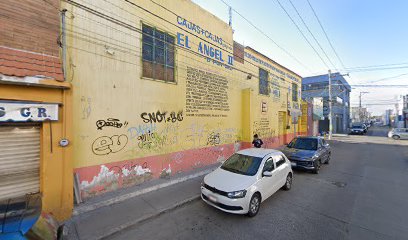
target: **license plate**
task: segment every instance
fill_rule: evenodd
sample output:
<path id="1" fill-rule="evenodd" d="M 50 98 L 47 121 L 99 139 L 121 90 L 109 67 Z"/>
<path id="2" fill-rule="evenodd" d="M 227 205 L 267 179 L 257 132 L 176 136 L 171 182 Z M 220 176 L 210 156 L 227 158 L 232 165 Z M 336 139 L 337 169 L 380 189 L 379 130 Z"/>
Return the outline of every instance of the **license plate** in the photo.
<path id="1" fill-rule="evenodd" d="M 291 162 L 291 166 L 296 166 L 296 162 Z"/>
<path id="2" fill-rule="evenodd" d="M 211 195 L 208 196 L 208 197 L 210 201 L 215 202 L 217 202 L 217 198 Z"/>

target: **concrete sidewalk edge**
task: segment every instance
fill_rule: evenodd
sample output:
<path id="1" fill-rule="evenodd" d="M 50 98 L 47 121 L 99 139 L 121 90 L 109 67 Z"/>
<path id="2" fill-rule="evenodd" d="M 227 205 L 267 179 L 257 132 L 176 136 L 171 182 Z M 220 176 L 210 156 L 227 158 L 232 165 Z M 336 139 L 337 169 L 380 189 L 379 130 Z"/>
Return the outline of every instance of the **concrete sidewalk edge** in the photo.
<path id="1" fill-rule="evenodd" d="M 208 170 L 200 171 L 200 172 L 183 177 L 177 178 L 165 183 L 160 184 L 150 187 L 133 192 L 122 195 L 103 201 L 99 202 L 89 205 L 85 205 L 76 207 L 73 211 L 73 216 L 77 216 L 81 214 L 95 210 L 99 208 L 122 202 L 128 199 L 160 189 L 166 187 L 179 183 L 198 177 L 205 175 L 214 170 L 212 169 L 206 169 Z"/>
<path id="2" fill-rule="evenodd" d="M 95 240 L 106 239 L 124 230 L 132 227 L 143 222 L 145 222 L 149 220 L 157 217 L 163 214 L 167 213 L 176 209 L 192 202 L 200 199 L 200 195 L 199 194 L 195 196 L 184 200 L 173 205 L 167 208 L 163 209 L 151 214 L 146 215 L 142 217 L 126 223 L 114 228 L 110 229 L 109 230 L 109 231 L 105 233 L 95 237 Z"/>

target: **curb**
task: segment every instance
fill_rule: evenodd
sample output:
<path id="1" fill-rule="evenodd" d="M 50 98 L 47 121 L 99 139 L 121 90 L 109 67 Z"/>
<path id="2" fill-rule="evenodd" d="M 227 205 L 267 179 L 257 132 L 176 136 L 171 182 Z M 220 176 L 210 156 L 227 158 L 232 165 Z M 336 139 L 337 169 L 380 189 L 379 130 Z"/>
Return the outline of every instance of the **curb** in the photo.
<path id="1" fill-rule="evenodd" d="M 136 225 L 147 221 L 160 216 L 161 215 L 172 211 L 178 208 L 183 206 L 200 199 L 200 195 L 197 195 L 177 203 L 167 208 L 158 211 L 158 212 L 146 215 L 138 219 L 128 222 L 127 223 L 117 227 L 111 229 L 107 232 L 92 239 L 97 240 L 104 239 L 108 239 L 108 237 L 111 237 L 126 229 L 130 228 Z"/>
<path id="2" fill-rule="evenodd" d="M 103 201 L 95 203 L 91 205 L 87 205 L 81 206 L 78 207 L 73 210 L 73 216 L 77 216 L 97 209 L 103 207 L 112 205 L 118 203 L 122 202 L 131 198 L 157 190 L 166 187 L 179 183 L 198 177 L 205 175 L 213 171 L 212 167 L 211 169 L 206 170 L 193 174 L 183 177 L 175 179 L 165 183 L 160 184 L 150 187 L 133 192 L 129 193 L 119 196 Z"/>

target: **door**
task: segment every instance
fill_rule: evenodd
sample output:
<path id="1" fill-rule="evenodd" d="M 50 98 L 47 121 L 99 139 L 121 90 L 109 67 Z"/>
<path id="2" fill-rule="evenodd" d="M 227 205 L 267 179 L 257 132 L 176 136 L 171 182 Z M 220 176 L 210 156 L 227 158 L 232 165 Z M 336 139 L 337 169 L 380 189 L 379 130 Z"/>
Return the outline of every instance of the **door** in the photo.
<path id="1" fill-rule="evenodd" d="M 276 184 L 277 175 L 276 177 L 275 167 L 275 163 L 272 157 L 269 156 L 265 162 L 261 172 L 260 181 L 259 179 L 258 186 L 260 191 L 262 195 L 263 200 L 267 198 L 271 195 L 272 195 L 276 188 L 277 182 Z M 263 172 L 264 172 L 267 171 L 272 172 L 272 176 L 263 176 Z"/>
<path id="2" fill-rule="evenodd" d="M 279 145 L 283 145 L 286 144 L 286 112 L 280 111 L 279 112 L 278 119 L 278 123 Z"/>
<path id="3" fill-rule="evenodd" d="M 278 190 L 285 184 L 286 180 L 287 171 L 286 159 L 281 155 L 280 155 L 273 156 L 273 157 L 276 164 L 276 169 L 275 169 L 277 180 L 276 178 L 277 183 L 275 187 L 275 191 L 274 192 Z"/>
<path id="4" fill-rule="evenodd" d="M 401 129 L 399 133 L 401 137 L 401 139 L 408 139 L 408 129 L 406 128 L 402 128 L 404 129 Z"/>
<path id="5" fill-rule="evenodd" d="M 40 155 L 40 126 L 33 126 L 15 125 L 13 126 L 0 126 L 0 201 L 10 199 L 21 197 L 31 193 L 38 193 L 40 189 L 40 177 L 39 173 Z"/>
<path id="6" fill-rule="evenodd" d="M 325 143 L 324 139 L 319 139 L 318 142 L 318 151 L 320 151 L 321 156 L 320 160 L 321 158 L 322 163 L 323 163 L 327 160 L 329 155 L 328 154 L 329 150 L 326 146 L 326 141 Z"/>

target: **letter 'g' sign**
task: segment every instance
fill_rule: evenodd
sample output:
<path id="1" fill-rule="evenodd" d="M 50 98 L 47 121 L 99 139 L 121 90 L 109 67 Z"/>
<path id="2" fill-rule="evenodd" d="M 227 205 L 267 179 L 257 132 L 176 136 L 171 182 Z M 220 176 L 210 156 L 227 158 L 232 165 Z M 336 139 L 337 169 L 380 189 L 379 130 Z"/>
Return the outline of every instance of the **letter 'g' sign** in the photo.
<path id="1" fill-rule="evenodd" d="M 58 104 L 44 104 L 38 103 L 40 104 L 18 103 L 8 103 L 0 102 L 0 122 L 14 121 L 18 122 L 33 121 L 39 121 L 50 120 L 54 121 L 58 120 Z"/>

